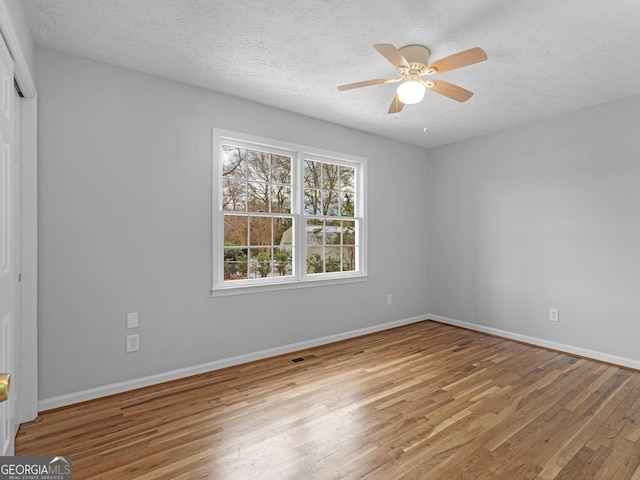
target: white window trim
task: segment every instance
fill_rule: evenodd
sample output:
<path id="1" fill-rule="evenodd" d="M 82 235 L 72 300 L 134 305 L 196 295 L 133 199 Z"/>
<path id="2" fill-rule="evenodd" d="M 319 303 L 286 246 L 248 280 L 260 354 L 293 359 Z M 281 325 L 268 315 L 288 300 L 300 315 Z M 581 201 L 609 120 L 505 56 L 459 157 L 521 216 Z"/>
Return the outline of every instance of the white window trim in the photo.
<path id="1" fill-rule="evenodd" d="M 212 196 L 212 284 L 211 293 L 213 297 L 233 295 L 363 282 L 368 280 L 367 267 L 368 236 L 367 213 L 366 158 L 329 151 L 222 129 L 214 128 L 212 138 L 212 163 L 213 167 Z M 360 268 L 355 272 L 343 272 L 316 274 L 306 274 L 306 246 L 305 229 L 298 226 L 295 230 L 294 267 L 294 275 L 285 277 L 262 279 L 253 279 L 236 283 L 224 282 L 221 261 L 220 249 L 224 242 L 224 220 L 221 214 L 221 192 L 222 184 L 220 146 L 222 141 L 235 143 L 252 148 L 291 155 L 293 159 L 292 177 L 294 178 L 292 196 L 292 214 L 295 222 L 306 222 L 306 217 L 301 210 L 303 194 L 304 175 L 303 166 L 305 159 L 322 161 L 346 165 L 359 164 L 357 184 L 361 187 L 357 189 L 357 215 L 360 219 L 360 232 L 357 264 Z"/>

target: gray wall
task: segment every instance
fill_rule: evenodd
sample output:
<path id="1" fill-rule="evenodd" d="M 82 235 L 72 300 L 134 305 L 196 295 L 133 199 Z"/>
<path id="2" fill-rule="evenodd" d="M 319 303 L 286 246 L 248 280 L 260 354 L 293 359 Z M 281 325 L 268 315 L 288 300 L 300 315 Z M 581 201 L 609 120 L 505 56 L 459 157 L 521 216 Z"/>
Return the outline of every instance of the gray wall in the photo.
<path id="1" fill-rule="evenodd" d="M 406 319 L 426 314 L 426 219 L 418 215 L 426 199 L 427 151 L 342 127 L 116 67 L 37 47 L 36 53 L 39 100 L 39 337 L 40 399 L 44 399 L 258 351 Z M 369 256 L 369 281 L 364 283 L 218 298 L 211 298 L 211 127 L 218 127 L 368 158 Z M 140 312 L 140 353 L 125 354 L 126 312 Z M 394 305 L 386 307 L 386 294 L 393 294 Z"/>
<path id="2" fill-rule="evenodd" d="M 439 148 L 430 151 L 428 183 L 429 197 L 429 308 L 431 314 L 626 358 L 640 359 L 640 161 L 640 95 L 630 98 Z M 560 308 L 560 323 L 553 323 L 548 320 L 550 307 Z"/>

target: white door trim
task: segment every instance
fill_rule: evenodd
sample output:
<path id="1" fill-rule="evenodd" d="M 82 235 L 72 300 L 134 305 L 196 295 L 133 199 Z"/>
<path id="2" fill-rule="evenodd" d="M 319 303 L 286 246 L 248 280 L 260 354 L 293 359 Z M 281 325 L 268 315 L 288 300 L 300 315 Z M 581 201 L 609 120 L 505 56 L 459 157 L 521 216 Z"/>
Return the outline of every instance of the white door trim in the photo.
<path id="1" fill-rule="evenodd" d="M 22 292 L 21 315 L 22 342 L 18 347 L 22 353 L 20 358 L 22 363 L 19 395 L 21 399 L 16 409 L 16 419 L 18 423 L 23 423 L 36 419 L 38 411 L 38 386 L 37 323 L 38 306 L 37 301 L 37 262 L 38 242 L 37 215 L 37 99 L 21 98 L 21 168 L 21 208 L 22 214 L 21 218 Z"/>
<path id="2" fill-rule="evenodd" d="M 16 409 L 16 422 L 21 423 L 35 419 L 38 411 L 37 404 L 38 400 L 37 341 L 37 220 L 37 93 L 33 76 L 29 69 L 23 50 L 5 2 L 0 2 L 0 32 L 6 43 L 13 59 L 16 81 L 24 98 L 21 98 L 21 123 L 22 181 L 21 185 L 22 215 L 21 221 L 22 227 L 22 309 L 22 343 L 15 346 L 21 353 L 20 360 L 22 377 L 18 383 L 20 402 Z"/>
<path id="3" fill-rule="evenodd" d="M 0 2 L 0 32 L 4 38 L 14 62 L 14 72 L 17 82 L 24 97 L 30 99 L 36 97 L 37 93 L 36 88 L 32 74 L 29 70 L 28 65 L 21 46 L 15 29 L 10 17 L 8 9 L 5 2 Z"/>

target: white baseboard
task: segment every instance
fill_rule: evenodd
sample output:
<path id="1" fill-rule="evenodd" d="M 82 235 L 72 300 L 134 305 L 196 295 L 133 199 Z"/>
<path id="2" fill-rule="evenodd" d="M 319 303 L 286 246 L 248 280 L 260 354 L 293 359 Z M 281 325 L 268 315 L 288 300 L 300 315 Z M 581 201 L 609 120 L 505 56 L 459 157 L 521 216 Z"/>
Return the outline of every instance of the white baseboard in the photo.
<path id="1" fill-rule="evenodd" d="M 39 400 L 38 407 L 39 412 L 69 405 L 157 384 L 262 359 L 306 349 L 334 342 L 414 323 L 428 319 L 442 323 L 502 337 L 579 356 L 638 370 L 640 370 L 640 361 L 624 357 L 617 356 L 529 336 L 432 314 L 428 314 L 332 335 L 228 358 L 162 373 L 102 386 L 90 389 Z"/>
<path id="2" fill-rule="evenodd" d="M 102 386 L 49 398 L 39 400 L 37 408 L 40 412 L 106 396 L 149 386 L 173 380 L 266 358 L 289 353 L 359 336 L 381 331 L 426 320 L 428 315 L 414 317 L 332 335 L 237 356 L 158 374 Z"/>
<path id="3" fill-rule="evenodd" d="M 512 332 L 458 320 L 437 315 L 429 314 L 428 319 L 442 323 L 503 337 L 525 343 L 556 350 L 562 352 L 617 365 L 637 370 L 640 370 L 640 361 L 638 360 L 608 354 L 561 343 L 546 340 L 519 334 Z"/>

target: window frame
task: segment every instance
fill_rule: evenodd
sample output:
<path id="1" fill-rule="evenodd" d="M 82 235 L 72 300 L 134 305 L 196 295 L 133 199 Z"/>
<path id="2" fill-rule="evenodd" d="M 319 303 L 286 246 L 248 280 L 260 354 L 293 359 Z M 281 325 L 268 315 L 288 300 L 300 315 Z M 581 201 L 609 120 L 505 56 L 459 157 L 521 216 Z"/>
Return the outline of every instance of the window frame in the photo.
<path id="1" fill-rule="evenodd" d="M 213 297 L 297 288 L 304 288 L 367 281 L 367 255 L 368 243 L 367 239 L 366 170 L 367 158 L 344 154 L 222 129 L 214 128 L 212 142 L 212 284 L 211 293 Z M 292 157 L 291 181 L 292 185 L 290 215 L 293 219 L 294 231 L 292 275 L 232 281 L 224 281 L 224 222 L 225 212 L 222 208 L 222 185 L 223 181 L 222 168 L 222 144 L 231 144 L 235 146 Z M 315 273 L 311 274 L 307 273 L 306 244 L 306 226 L 309 215 L 304 214 L 304 170 L 305 160 L 316 161 L 352 167 L 355 167 L 355 209 L 353 218 L 358 226 L 356 237 L 356 271 L 349 271 Z M 240 216 L 259 212 L 237 212 Z M 281 215 L 277 213 L 270 213 L 266 216 Z"/>

